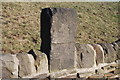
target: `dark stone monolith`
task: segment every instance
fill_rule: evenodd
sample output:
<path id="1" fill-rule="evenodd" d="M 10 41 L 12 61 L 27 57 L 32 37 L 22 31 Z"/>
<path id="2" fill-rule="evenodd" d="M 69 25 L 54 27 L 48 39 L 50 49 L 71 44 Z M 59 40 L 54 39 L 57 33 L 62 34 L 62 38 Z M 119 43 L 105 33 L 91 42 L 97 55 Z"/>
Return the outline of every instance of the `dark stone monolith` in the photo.
<path id="1" fill-rule="evenodd" d="M 75 55 L 75 39 L 76 35 L 77 19 L 77 14 L 75 10 L 74 9 L 66 8 L 44 8 L 46 9 L 42 9 L 41 18 L 41 37 L 42 41 L 41 46 L 41 51 L 47 54 L 49 61 L 49 69 L 51 73 L 58 72 L 58 71 L 74 69 L 75 65 L 74 66 L 75 62 L 74 63 Z M 55 77 L 57 76 L 52 76 Z"/>

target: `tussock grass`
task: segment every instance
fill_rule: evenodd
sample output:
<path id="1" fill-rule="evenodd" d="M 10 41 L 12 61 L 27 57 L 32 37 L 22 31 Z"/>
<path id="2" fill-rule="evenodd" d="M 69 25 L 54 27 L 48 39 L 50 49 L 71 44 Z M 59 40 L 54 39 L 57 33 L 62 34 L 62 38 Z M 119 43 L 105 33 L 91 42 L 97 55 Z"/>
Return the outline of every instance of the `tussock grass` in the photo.
<path id="1" fill-rule="evenodd" d="M 42 8 L 51 7 L 57 7 L 72 8 L 76 9 L 78 16 L 78 27 L 77 32 L 76 43 L 86 44 L 87 43 L 109 43 L 114 41 L 118 39 L 119 38 L 118 35 L 119 30 L 118 29 L 118 3 L 116 2 L 98 2 L 92 3 L 94 2 L 86 3 L 88 2 L 84 3 L 80 2 L 81 3 L 76 2 L 72 3 L 34 3 L 26 2 L 18 3 L 20 2 L 14 3 L 16 2 L 12 3 L 13 2 L 8 3 L 4 2 L 3 4 L 2 2 L 2 17 L 1 15 L 3 38 L 2 36 L 3 44 L 2 49 L 4 54 L 7 53 L 16 53 L 27 52 L 31 49 L 40 49 L 40 41 L 41 43 L 40 34 L 40 13 Z"/>

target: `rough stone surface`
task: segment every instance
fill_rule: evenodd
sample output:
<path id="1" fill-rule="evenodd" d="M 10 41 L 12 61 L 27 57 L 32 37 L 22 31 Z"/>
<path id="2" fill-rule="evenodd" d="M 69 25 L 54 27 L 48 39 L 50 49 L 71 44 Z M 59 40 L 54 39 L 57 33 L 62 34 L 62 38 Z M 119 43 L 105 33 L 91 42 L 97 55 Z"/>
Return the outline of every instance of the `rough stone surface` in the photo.
<path id="1" fill-rule="evenodd" d="M 42 74 L 32 77 L 35 79 L 42 80 L 49 77 L 49 75 L 47 74 Z"/>
<path id="2" fill-rule="evenodd" d="M 74 9 L 66 8 L 46 8 L 42 10 L 41 17 L 42 17 L 41 20 L 41 27 L 42 31 L 46 31 L 44 32 L 43 32 L 41 36 L 45 37 L 50 35 L 51 37 L 51 43 L 63 43 L 74 42 L 74 38 L 76 34 L 77 18 L 77 14 L 75 10 Z M 48 34 L 44 33 L 47 32 L 48 32 Z"/>
<path id="3" fill-rule="evenodd" d="M 79 76 L 83 78 L 83 77 L 86 78 L 87 78 L 93 74 L 95 73 L 89 72 L 86 73 L 79 73 Z"/>
<path id="4" fill-rule="evenodd" d="M 92 45 L 96 52 L 96 62 L 98 66 L 99 63 L 103 63 L 104 61 L 104 53 L 103 49 L 100 45 L 96 44 L 94 44 Z"/>
<path id="5" fill-rule="evenodd" d="M 117 55 L 117 59 L 120 59 L 120 44 L 119 46 L 120 43 L 118 42 L 114 42 L 112 43 L 114 50 L 115 50 L 117 54 L 115 55 Z"/>
<path id="6" fill-rule="evenodd" d="M 53 22 L 52 20 L 51 35 L 51 39 L 52 37 L 51 42 L 52 43 L 65 43 L 74 42 L 75 39 L 74 38 L 76 34 L 76 29 L 77 25 L 76 21 L 77 23 L 77 15 L 74 9 L 64 8 L 52 8 L 51 10 L 53 14 L 52 18 Z"/>
<path id="7" fill-rule="evenodd" d="M 76 70 L 74 69 L 68 69 L 70 70 L 65 69 L 67 70 L 63 70 L 56 72 L 50 73 L 51 78 L 63 78 L 69 75 L 76 74 Z"/>
<path id="8" fill-rule="evenodd" d="M 117 44 L 120 48 L 120 39 L 114 42 L 117 43 Z"/>
<path id="9" fill-rule="evenodd" d="M 46 54 L 47 54 L 47 55 L 49 62 L 48 62 L 50 66 L 50 72 L 54 72 L 66 69 L 73 69 L 74 67 L 74 63 L 75 47 L 75 43 L 74 45 L 76 35 L 77 19 L 77 14 L 75 10 L 74 9 L 66 8 L 44 8 L 46 9 L 42 9 L 41 18 L 41 37 L 42 41 L 41 46 L 41 51 Z"/>
<path id="10" fill-rule="evenodd" d="M 23 53 L 19 53 L 18 55 L 17 53 L 17 57 L 19 60 L 19 75 L 20 77 L 31 76 L 31 75 L 36 73 L 36 70 L 34 64 L 34 59 L 32 55 L 31 54 Z"/>
<path id="11" fill-rule="evenodd" d="M 113 47 L 113 45 L 108 43 L 102 43 L 100 44 L 103 48 L 104 52 L 104 58 L 105 56 L 104 61 L 107 63 L 114 62 L 117 58 L 117 54 Z"/>
<path id="12" fill-rule="evenodd" d="M 73 49 L 76 35 L 77 19 L 77 14 L 75 10 L 74 9 L 66 8 L 44 8 L 46 9 L 42 9 L 41 18 L 41 41 L 42 39 L 41 46 L 41 51 L 46 54 L 47 54 L 48 59 L 48 63 L 50 66 L 50 71 L 57 71 L 59 70 L 72 68 L 74 65 L 74 53 L 75 49 L 74 47 Z M 72 49 L 71 46 L 72 46 L 73 46 Z M 57 49 L 54 48 L 59 48 L 56 50 Z M 70 47 L 69 46 L 70 43 Z M 57 51 L 57 53 L 55 52 Z M 59 55 L 59 59 L 58 57 Z M 71 57 L 72 55 L 72 59 Z M 55 64 L 57 65 L 54 65 Z"/>
<path id="13" fill-rule="evenodd" d="M 19 62 L 17 58 L 16 59 L 16 55 L 8 54 L 4 54 L 3 56 L 1 53 L 0 57 L 2 56 L 2 58 L 0 58 L 0 62 L 1 63 L 3 63 L 0 65 L 0 69 L 2 72 L 2 76 L 1 74 L 0 78 L 18 78 L 18 66 Z"/>
<path id="14" fill-rule="evenodd" d="M 56 71 L 62 70 L 65 69 L 69 69 L 74 68 L 74 57 L 75 53 L 74 55 L 75 51 L 74 43 L 70 43 L 68 44 L 51 44 L 51 48 L 50 61 L 50 70 L 51 72 Z"/>
<path id="15" fill-rule="evenodd" d="M 32 54 L 34 57 L 35 61 L 35 65 L 37 73 L 44 74 L 48 73 L 49 72 L 48 69 L 48 60 L 46 54 L 42 53 L 41 51 L 35 50 L 31 50 L 30 49 L 29 54 Z"/>
<path id="16" fill-rule="evenodd" d="M 76 44 L 77 54 L 77 67 L 80 68 L 89 68 L 94 66 L 95 64 L 96 66 L 95 58 L 96 60 L 96 55 L 95 51 L 91 45 L 89 44 Z"/>

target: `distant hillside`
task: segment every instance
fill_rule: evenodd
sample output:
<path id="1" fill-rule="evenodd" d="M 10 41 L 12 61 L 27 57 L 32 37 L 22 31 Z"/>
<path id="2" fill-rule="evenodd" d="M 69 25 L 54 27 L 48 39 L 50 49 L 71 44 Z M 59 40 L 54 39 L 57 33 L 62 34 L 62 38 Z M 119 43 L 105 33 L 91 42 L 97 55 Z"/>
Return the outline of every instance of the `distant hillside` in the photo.
<path id="1" fill-rule="evenodd" d="M 51 7 L 59 7 L 72 8 L 76 9 L 78 15 L 79 21 L 77 32 L 76 42 L 79 43 L 83 44 L 90 43 L 109 43 L 119 39 L 118 34 L 119 30 L 118 29 L 118 3 L 116 2 L 97 2 L 93 3 L 93 2 L 88 3 L 84 3 L 80 2 L 81 3 L 76 2 L 72 3 L 32 3 L 28 2 L 20 3 L 15 3 L 9 2 L 11 3 L 2 3 L 2 24 L 2 30 L 3 36 L 2 41 L 3 39 L 3 44 L 2 49 L 4 53 L 15 53 L 26 52 L 31 49 L 33 48 L 36 49 L 40 49 L 40 41 L 41 43 L 40 34 L 40 12 L 42 8 Z"/>

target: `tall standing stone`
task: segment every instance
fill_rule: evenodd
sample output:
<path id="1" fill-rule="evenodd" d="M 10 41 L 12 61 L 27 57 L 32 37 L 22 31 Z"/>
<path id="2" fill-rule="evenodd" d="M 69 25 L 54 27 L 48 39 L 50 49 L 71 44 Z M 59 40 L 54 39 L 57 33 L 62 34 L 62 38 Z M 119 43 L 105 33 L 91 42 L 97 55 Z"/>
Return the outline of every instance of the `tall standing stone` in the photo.
<path id="1" fill-rule="evenodd" d="M 51 73 L 54 72 L 60 71 L 63 70 L 74 69 L 75 65 L 74 61 L 75 51 L 75 43 L 74 45 L 76 33 L 77 19 L 77 15 L 75 10 L 74 9 L 64 8 L 44 8 L 46 9 L 42 9 L 41 18 L 41 37 L 42 41 L 41 46 L 41 51 L 47 54 L 49 61 L 50 68 L 49 68 Z"/>

